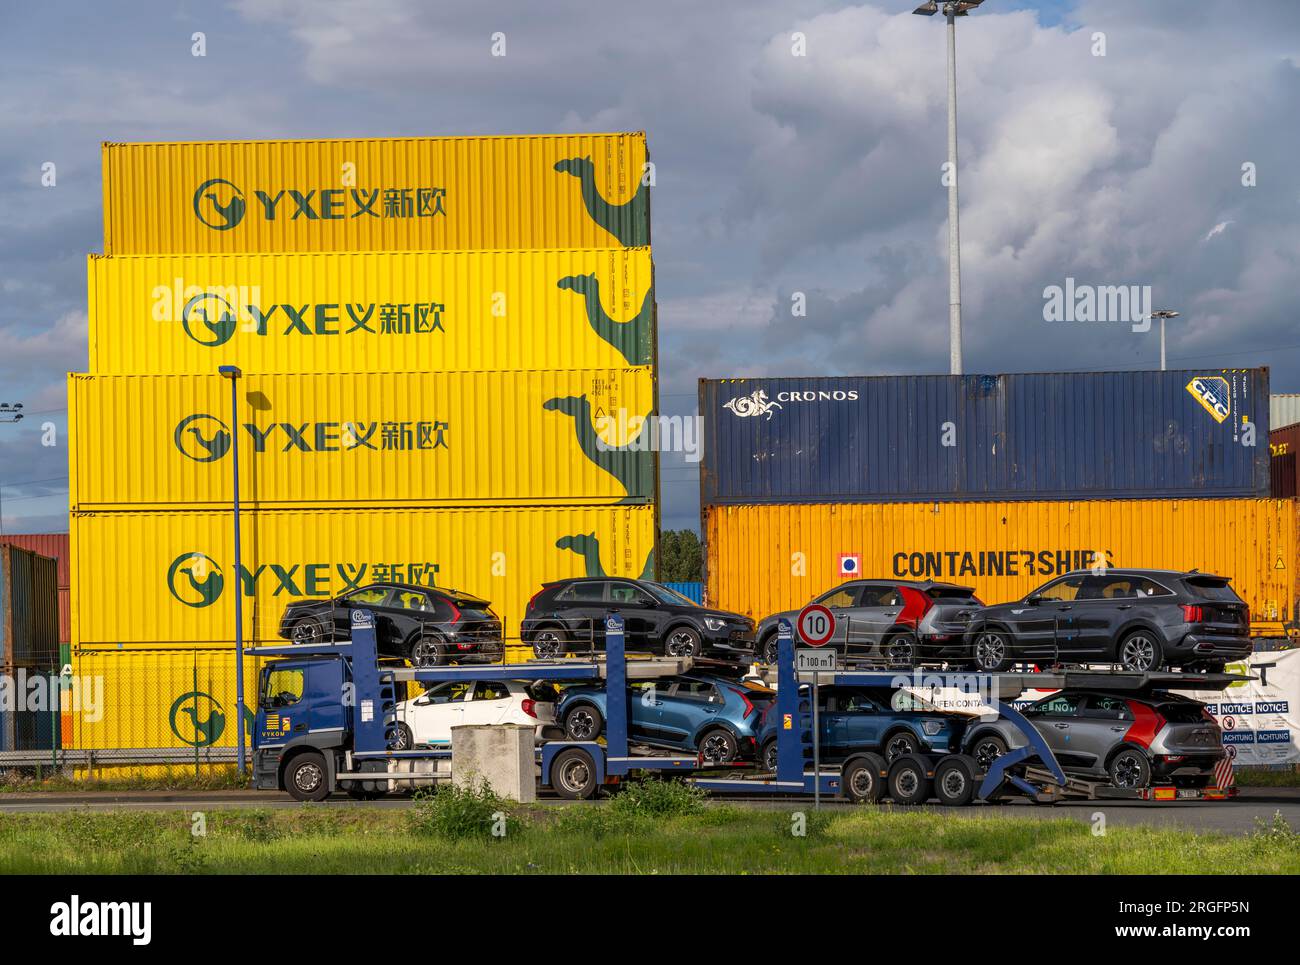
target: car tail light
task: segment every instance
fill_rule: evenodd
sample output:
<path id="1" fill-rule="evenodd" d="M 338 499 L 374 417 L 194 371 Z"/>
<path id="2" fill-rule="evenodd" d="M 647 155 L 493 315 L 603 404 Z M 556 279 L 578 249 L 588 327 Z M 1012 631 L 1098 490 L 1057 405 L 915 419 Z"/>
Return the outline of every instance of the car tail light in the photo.
<path id="1" fill-rule="evenodd" d="M 525 698 L 521 704 L 521 708 L 524 714 L 537 719 L 537 714 L 535 710 L 535 701 L 530 698 Z"/>
<path id="2" fill-rule="evenodd" d="M 1177 763 L 1185 760 L 1185 755 L 1163 755 L 1163 760 L 1168 763 Z"/>
<path id="3" fill-rule="evenodd" d="M 926 614 L 934 606 L 934 601 L 928 595 L 910 587 L 897 587 L 904 600 L 904 608 L 897 618 L 897 622 L 915 626 L 919 624 Z"/>
<path id="4" fill-rule="evenodd" d="M 743 690 L 735 688 L 729 688 L 740 697 L 744 703 L 745 707 L 743 718 L 746 719 L 755 711 L 755 706 Z"/>
<path id="5" fill-rule="evenodd" d="M 1181 607 L 1184 617 L 1184 622 L 1189 623 L 1199 623 L 1204 621 L 1204 613 L 1203 608 L 1199 605 L 1191 605 L 1183 604 Z"/>
<path id="6" fill-rule="evenodd" d="M 451 617 L 448 622 L 453 624 L 459 621 L 461 617 L 461 610 L 456 605 L 454 601 L 448 600 L 448 604 L 451 610 Z"/>

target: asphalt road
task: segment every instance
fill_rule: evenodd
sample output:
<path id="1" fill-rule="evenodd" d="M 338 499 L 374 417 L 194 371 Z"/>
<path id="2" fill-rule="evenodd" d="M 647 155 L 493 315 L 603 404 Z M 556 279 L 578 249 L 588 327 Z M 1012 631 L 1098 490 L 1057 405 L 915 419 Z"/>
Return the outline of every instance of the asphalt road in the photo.
<path id="1" fill-rule="evenodd" d="M 1040 805 L 1021 799 L 995 805 L 975 805 L 964 808 L 931 808 L 938 811 L 973 817 L 1000 815 L 1033 818 L 1065 818 L 1091 824 L 1096 814 L 1103 813 L 1108 824 L 1178 826 L 1192 830 L 1242 833 L 1254 830 L 1260 821 L 1270 822 L 1278 811 L 1293 828 L 1300 829 L 1300 788 L 1245 788 L 1238 798 L 1226 801 L 1150 802 L 1117 800 L 1064 802 L 1053 805 Z M 245 791 L 210 791 L 206 792 L 53 792 L 0 794 L 0 813 L 49 813 L 80 810 L 93 812 L 226 810 L 238 808 L 295 808 L 303 806 L 281 793 Z M 761 808 L 780 810 L 809 809 L 813 804 L 811 797 L 740 797 L 719 799 Z M 362 803 L 340 794 L 317 806 L 401 809 L 412 805 L 408 797 L 395 796 Z M 823 802 L 823 808 L 837 809 L 853 806 L 832 798 Z M 592 806 L 581 802 L 564 802 L 551 798 L 543 801 L 578 806 Z"/>

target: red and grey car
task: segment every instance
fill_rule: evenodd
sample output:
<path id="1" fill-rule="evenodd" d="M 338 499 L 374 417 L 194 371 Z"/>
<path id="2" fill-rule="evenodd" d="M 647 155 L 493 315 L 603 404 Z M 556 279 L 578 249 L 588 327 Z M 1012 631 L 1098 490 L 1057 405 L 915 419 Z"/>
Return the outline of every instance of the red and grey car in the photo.
<path id="1" fill-rule="evenodd" d="M 1157 690 L 1138 696 L 1114 693 L 1064 691 L 1038 699 L 1021 711 L 1042 736 L 1067 774 L 1106 779 L 1115 787 L 1137 791 L 1155 784 L 1202 789 L 1213 785 L 1216 765 L 1224 756 L 1221 727 L 1199 701 Z M 1002 719 L 978 722 L 969 727 L 963 742 L 965 751 L 983 768 L 1010 749 L 1026 744 L 1024 738 L 1011 723 Z"/>

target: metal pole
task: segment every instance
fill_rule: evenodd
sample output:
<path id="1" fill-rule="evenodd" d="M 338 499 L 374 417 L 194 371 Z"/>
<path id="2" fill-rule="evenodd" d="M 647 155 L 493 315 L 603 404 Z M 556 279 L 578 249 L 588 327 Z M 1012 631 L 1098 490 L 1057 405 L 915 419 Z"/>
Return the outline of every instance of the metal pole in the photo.
<path id="1" fill-rule="evenodd" d="M 963 373 L 960 274 L 957 154 L 955 18 L 955 5 L 949 4 L 944 8 L 947 20 L 948 56 L 948 91 L 949 237 L 950 313 L 950 373 L 956 376 Z"/>
<path id="2" fill-rule="evenodd" d="M 240 482 L 238 448 L 238 377 L 231 377 L 231 445 L 233 460 L 234 571 L 233 587 L 235 599 L 236 669 L 236 705 L 238 749 L 237 753 L 238 773 L 242 778 L 246 773 L 244 701 L 244 684 L 242 618 L 241 554 L 240 531 Z"/>
<path id="3" fill-rule="evenodd" d="M 1166 370 L 1166 354 L 1165 327 L 1166 319 L 1162 316 L 1160 320 L 1160 369 L 1162 372 Z"/>
<path id="4" fill-rule="evenodd" d="M 820 765 L 819 742 L 819 672 L 814 671 L 813 678 L 812 693 L 813 725 L 812 730 L 814 777 L 814 809 L 819 811 L 820 803 Z"/>

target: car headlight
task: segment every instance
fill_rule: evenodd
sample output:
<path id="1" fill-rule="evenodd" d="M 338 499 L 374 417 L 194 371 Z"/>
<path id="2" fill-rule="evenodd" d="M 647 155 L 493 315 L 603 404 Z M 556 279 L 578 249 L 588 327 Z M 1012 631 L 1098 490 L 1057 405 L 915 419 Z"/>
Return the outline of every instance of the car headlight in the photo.
<path id="1" fill-rule="evenodd" d="M 722 630 L 726 625 L 726 620 L 720 618 L 710 617 L 705 617 L 704 622 L 705 626 L 711 631 L 717 632 Z"/>
<path id="2" fill-rule="evenodd" d="M 922 727 L 923 733 L 927 736 L 934 736 L 940 733 L 944 728 L 944 722 L 937 720 L 927 720 L 922 722 Z"/>

